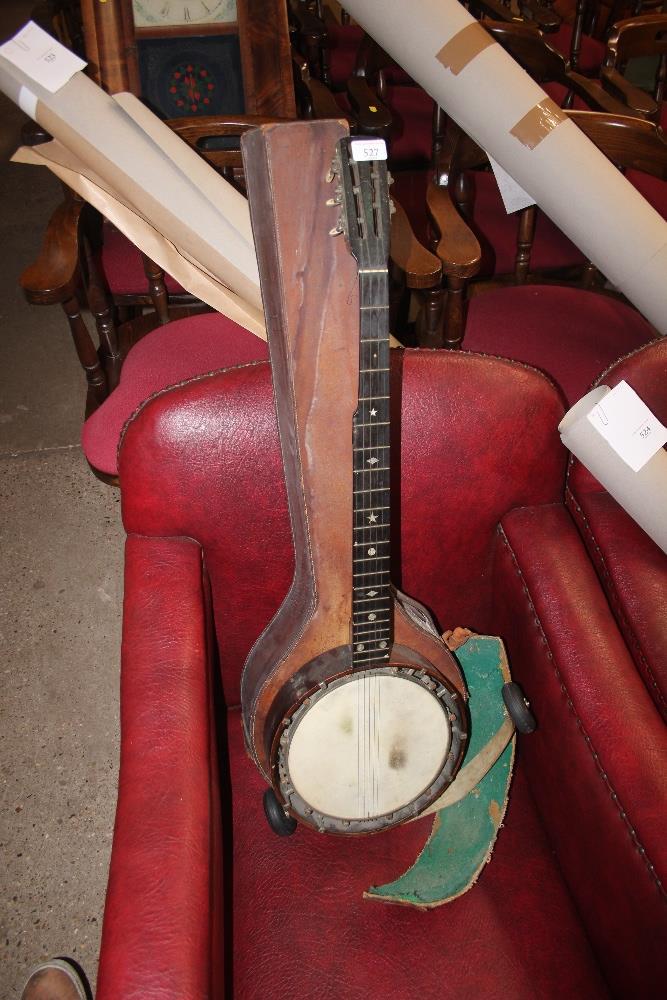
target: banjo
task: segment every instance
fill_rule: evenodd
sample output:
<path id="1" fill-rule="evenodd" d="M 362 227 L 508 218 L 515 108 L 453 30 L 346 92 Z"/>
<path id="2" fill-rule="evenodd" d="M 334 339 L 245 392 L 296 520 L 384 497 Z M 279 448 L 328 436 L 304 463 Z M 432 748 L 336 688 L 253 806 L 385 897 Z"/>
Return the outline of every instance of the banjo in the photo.
<path id="1" fill-rule="evenodd" d="M 393 587 L 390 572 L 390 354 L 388 319 L 388 264 L 390 212 L 383 142 L 349 138 L 340 122 L 296 122 L 254 130 L 242 138 L 247 181 L 264 298 L 278 419 L 296 561 L 294 581 L 285 601 L 251 650 L 242 675 L 242 708 L 247 748 L 273 789 L 268 793 L 281 812 L 322 832 L 353 835 L 383 830 L 415 818 L 439 797 L 456 775 L 467 740 L 466 694 L 461 672 L 425 608 Z M 316 207 L 310 217 L 296 211 L 297 200 Z"/>

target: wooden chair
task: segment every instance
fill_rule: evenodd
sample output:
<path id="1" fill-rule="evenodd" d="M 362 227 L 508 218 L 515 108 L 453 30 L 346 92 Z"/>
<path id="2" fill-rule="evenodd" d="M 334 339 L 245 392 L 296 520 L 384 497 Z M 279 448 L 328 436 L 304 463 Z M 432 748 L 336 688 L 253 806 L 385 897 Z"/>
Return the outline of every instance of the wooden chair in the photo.
<path id="1" fill-rule="evenodd" d="M 184 289 L 85 202 L 67 191 L 62 205 L 58 207 L 47 227 L 40 255 L 21 275 L 21 285 L 28 301 L 34 304 L 61 304 L 67 317 L 76 351 L 87 378 L 86 413 L 90 415 L 117 385 L 123 360 L 134 343 L 147 333 L 176 319 L 209 309 Z M 227 178 L 242 187 L 240 137 L 243 132 L 271 119 L 229 116 L 225 119 L 201 117 L 168 122 L 176 132 Z M 87 306 L 95 324 L 96 344 L 81 314 Z M 49 136 L 31 129 L 29 141 L 47 141 Z M 224 140 L 226 148 L 210 148 L 211 138 Z M 141 316 L 148 309 L 152 316 Z"/>
<path id="2" fill-rule="evenodd" d="M 428 203 L 433 223 L 440 235 L 437 251 L 442 263 L 448 289 L 441 339 L 441 345 L 499 354 L 540 367 L 553 377 L 570 403 L 585 393 L 598 371 L 656 337 L 655 329 L 635 310 L 603 287 L 605 281 L 590 264 L 581 287 L 545 283 L 544 276 L 534 275 L 528 258 L 521 284 L 480 290 L 471 295 L 470 278 L 477 272 L 482 256 L 480 245 L 464 214 L 471 206 L 462 206 L 457 196 L 470 142 L 457 126 L 449 125 L 447 139 L 440 150 L 439 183 L 431 186 Z M 572 111 L 570 117 L 619 167 L 645 171 L 660 179 L 667 177 L 667 143 L 663 134 L 653 123 L 627 117 Z"/>
<path id="3" fill-rule="evenodd" d="M 290 0 L 288 8 L 294 33 L 294 41 L 298 50 L 307 58 L 311 73 L 337 95 L 345 92 L 348 79 L 353 74 L 359 47 L 365 35 L 364 29 L 353 23 L 345 10 L 341 10 L 341 20 L 337 19 L 325 1 Z"/>
<path id="4" fill-rule="evenodd" d="M 573 68 L 586 75 L 597 76 L 605 56 L 605 38 L 612 25 L 622 18 L 638 14 L 644 5 L 642 0 L 576 0 L 572 5 L 572 12 L 567 14 L 552 39 L 553 46 L 566 57 Z"/>
<path id="5" fill-rule="evenodd" d="M 652 106 L 644 94 L 644 106 L 638 109 L 661 124 L 663 128 L 667 127 L 667 110 L 664 105 L 665 85 L 667 77 L 667 13 L 653 13 L 627 19 L 613 26 L 607 41 L 604 63 L 600 71 L 600 77 L 604 86 L 632 107 L 632 99 L 636 97 L 635 91 L 628 98 L 628 84 L 624 75 L 629 59 L 655 57 L 656 69 L 652 98 L 656 105 Z"/>

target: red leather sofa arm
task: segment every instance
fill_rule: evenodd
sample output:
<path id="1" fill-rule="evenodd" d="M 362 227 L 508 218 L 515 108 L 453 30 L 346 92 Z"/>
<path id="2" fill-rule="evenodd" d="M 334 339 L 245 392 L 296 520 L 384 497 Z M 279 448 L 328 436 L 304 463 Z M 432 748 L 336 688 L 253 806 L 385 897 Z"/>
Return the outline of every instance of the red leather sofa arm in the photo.
<path id="1" fill-rule="evenodd" d="M 513 510 L 500 524 L 495 565 L 496 629 L 507 640 L 513 675 L 522 685 L 538 719 L 538 731 L 521 743 L 522 757 L 533 796 L 564 875 L 588 931 L 589 938 L 617 996 L 659 996 L 664 986 L 665 965 L 664 942 L 667 931 L 667 845 L 664 834 L 667 793 L 664 777 L 667 760 L 667 731 L 632 659 L 572 520 L 561 504 Z"/>
<path id="2" fill-rule="evenodd" d="M 127 540 L 121 689 L 121 720 L 122 740 L 118 799 L 96 1000 L 197 1000 L 223 996 L 222 850 L 216 741 L 212 716 L 212 679 L 207 588 L 200 545 L 189 539 L 131 537 Z"/>

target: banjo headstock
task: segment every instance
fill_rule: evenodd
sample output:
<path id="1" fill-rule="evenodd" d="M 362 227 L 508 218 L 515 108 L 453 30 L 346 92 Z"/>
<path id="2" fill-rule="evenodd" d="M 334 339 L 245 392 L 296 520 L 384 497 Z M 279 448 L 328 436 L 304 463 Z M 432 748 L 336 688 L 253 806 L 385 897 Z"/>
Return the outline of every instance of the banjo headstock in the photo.
<path id="1" fill-rule="evenodd" d="M 338 228 L 331 233 L 344 232 L 350 251 L 357 261 L 360 269 L 386 269 L 389 254 L 390 234 L 390 206 L 386 160 L 387 153 L 384 141 L 373 138 L 358 138 L 346 137 L 339 141 L 330 179 L 337 175 L 339 182 L 336 202 L 341 204 L 341 215 Z"/>

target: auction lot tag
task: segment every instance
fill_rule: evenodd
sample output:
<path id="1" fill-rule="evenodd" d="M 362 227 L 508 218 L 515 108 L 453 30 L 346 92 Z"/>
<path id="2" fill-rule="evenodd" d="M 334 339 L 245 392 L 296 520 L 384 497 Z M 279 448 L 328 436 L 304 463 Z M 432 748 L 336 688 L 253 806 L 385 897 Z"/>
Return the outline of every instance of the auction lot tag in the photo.
<path id="1" fill-rule="evenodd" d="M 86 63 L 32 21 L 29 21 L 16 35 L 0 47 L 0 53 L 10 62 L 51 93 L 55 93 L 70 80 L 73 75 L 85 67 Z"/>
<path id="2" fill-rule="evenodd" d="M 587 415 L 588 420 L 623 460 L 637 473 L 658 451 L 667 441 L 667 429 L 653 413 L 627 382 L 623 380 L 605 396 Z"/>
<path id="3" fill-rule="evenodd" d="M 355 161 L 387 160 L 387 151 L 385 142 L 381 139 L 365 138 L 351 140 L 351 146 L 352 156 Z"/>

